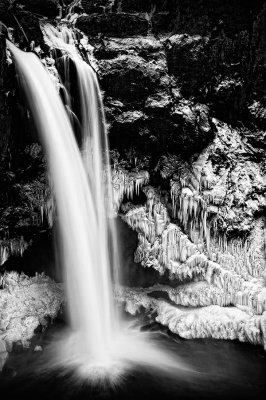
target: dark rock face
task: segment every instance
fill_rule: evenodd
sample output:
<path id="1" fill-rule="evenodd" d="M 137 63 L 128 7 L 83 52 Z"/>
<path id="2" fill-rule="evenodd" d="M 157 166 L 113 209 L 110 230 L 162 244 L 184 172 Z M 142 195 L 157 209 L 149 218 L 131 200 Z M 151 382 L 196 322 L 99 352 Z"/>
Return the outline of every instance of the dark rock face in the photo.
<path id="1" fill-rule="evenodd" d="M 197 92 L 204 91 L 207 83 L 210 78 L 210 73 L 208 56 L 208 38 L 197 35 L 192 36 L 185 34 L 178 34 L 170 37 L 167 43 L 167 53 L 169 69 L 169 73 L 177 77 L 179 81 L 185 96 L 195 95 Z"/>
<path id="2" fill-rule="evenodd" d="M 108 64 L 108 71 L 103 73 L 102 85 L 107 95 L 129 102 L 130 94 L 134 103 L 143 101 L 147 91 L 152 89 L 147 84 L 148 80 L 153 81 L 146 77 L 151 70 L 149 64 L 145 65 L 147 59 L 158 63 L 158 55 L 167 62 L 165 66 L 165 73 L 168 77 L 167 91 L 179 90 L 181 97 L 188 98 L 194 98 L 196 102 L 208 105 L 212 115 L 237 126 L 240 120 L 243 124 L 258 123 L 260 127 L 264 126 L 263 113 L 255 112 L 255 108 L 261 108 L 265 94 L 265 50 L 263 46 L 265 34 L 265 8 L 262 1 L 258 1 L 253 4 L 236 0 L 222 4 L 218 1 L 195 1 L 181 0 L 177 2 L 171 1 L 149 1 L 145 2 L 129 0 L 118 2 L 103 2 L 109 6 L 105 9 L 105 14 L 82 17 L 78 20 L 78 27 L 82 29 L 87 33 L 93 35 L 100 32 L 107 36 L 129 36 L 129 30 L 121 33 L 120 26 L 120 21 L 127 17 L 142 18 L 145 12 L 149 23 L 150 32 L 155 32 L 160 38 L 157 42 L 161 46 L 159 50 L 149 52 L 145 48 L 141 49 L 131 42 L 130 46 L 131 50 L 124 48 L 129 45 L 122 42 L 120 46 L 104 40 L 99 46 L 96 42 L 96 56 L 100 58 L 101 65 L 105 68 L 104 59 L 114 60 Z M 123 66 L 132 64 L 128 72 L 120 76 L 117 65 L 120 61 L 114 59 L 123 55 Z M 135 62 L 129 52 L 139 57 L 138 70 L 147 70 L 145 83 L 134 66 Z M 109 18 L 116 27 L 116 32 L 111 28 L 102 26 L 102 21 L 108 22 Z M 117 76 L 121 77 L 121 83 L 116 81 L 113 89 L 111 82 Z M 133 30 L 132 38 L 139 30 Z M 93 21 L 92 27 L 88 27 L 91 20 Z M 94 1 L 93 5 L 102 3 Z M 123 85 L 128 85 L 128 91 Z M 88 25 L 84 22 L 87 17 Z M 137 86 L 137 82 L 144 83 Z M 143 67 L 139 67 L 142 61 Z M 132 75 L 132 69 L 136 72 Z M 101 77 L 101 67 L 99 72 Z"/>
<path id="3" fill-rule="evenodd" d="M 28 47 L 31 41 L 34 41 L 35 45 L 40 45 L 43 41 L 43 39 L 41 31 L 38 17 L 27 11 L 19 11 L 14 14 L 13 21 L 14 19 L 13 25 L 15 29 L 15 37 L 18 43 L 21 43 L 21 47 L 22 46 Z"/>
<path id="4" fill-rule="evenodd" d="M 218 181 L 220 168 L 225 167 L 229 178 L 222 189 L 229 194 L 220 205 L 218 228 L 229 232 L 247 233 L 254 225 L 254 215 L 261 215 L 264 206 L 258 198 L 265 190 L 260 177 L 258 186 L 250 182 L 250 189 L 241 195 L 241 203 L 234 194 L 235 176 L 239 174 L 238 161 L 242 166 L 244 179 L 253 181 L 255 169 L 261 178 L 263 174 L 262 159 L 265 146 L 265 111 L 265 81 L 266 53 L 265 49 L 266 9 L 263 1 L 253 2 L 236 0 L 223 2 L 206 0 L 152 1 L 123 0 L 118 2 L 109 2 L 102 16 L 94 14 L 88 18 L 108 20 L 108 16 L 118 21 L 121 15 L 146 17 L 148 21 L 148 32 L 152 34 L 146 38 L 134 38 L 136 31 L 131 36 L 120 39 L 120 33 L 113 38 L 106 28 L 101 39 L 92 39 L 98 64 L 101 87 L 104 91 L 111 147 L 117 150 L 130 166 L 129 155 L 133 153 L 143 159 L 149 158 L 148 167 L 151 177 L 151 184 L 164 185 L 153 173 L 160 157 L 168 153 L 178 155 L 190 165 L 205 148 L 210 146 L 214 138 L 235 137 L 234 150 L 230 150 L 230 145 L 213 147 L 214 155 L 209 157 Z M 213 116 L 225 122 L 223 129 L 217 132 L 216 124 L 212 123 Z M 175 173 L 175 179 L 179 179 L 178 169 Z M 242 180 L 237 187 L 243 190 Z"/>
<path id="5" fill-rule="evenodd" d="M 140 0 L 122 0 L 121 3 L 121 10 L 127 12 L 151 12 L 152 10 L 161 11 L 172 11 L 176 8 L 176 4 L 177 2 L 173 0 L 148 0 L 144 1 Z"/>
<path id="6" fill-rule="evenodd" d="M 82 16 L 78 19 L 77 24 L 77 28 L 83 30 L 86 34 L 91 35 L 96 35 L 100 34 L 104 35 L 122 37 L 126 37 L 136 35 L 147 35 L 148 29 L 148 22 L 145 17 L 132 14 L 114 13 L 105 14 L 86 16 Z"/>
<path id="7" fill-rule="evenodd" d="M 147 63 L 141 58 L 137 56 L 121 56 L 112 60 L 108 60 L 102 63 L 103 70 L 102 71 L 102 82 L 103 88 L 107 91 L 110 96 L 121 99 L 127 103 L 142 103 L 155 88 L 158 84 L 160 80 L 160 76 L 163 71 L 154 64 Z"/>
<path id="8" fill-rule="evenodd" d="M 91 13 L 102 13 L 106 12 L 111 11 L 113 6 L 114 0 L 81 0 L 81 5 L 86 13 L 90 14 Z"/>
<path id="9" fill-rule="evenodd" d="M 213 136 L 214 132 L 209 121 L 209 110 L 206 106 L 182 99 L 176 80 L 169 76 L 167 60 L 164 41 L 157 40 L 153 37 L 146 38 L 106 39 L 95 43 L 95 54 L 99 61 L 99 75 L 102 89 L 105 90 L 107 114 L 110 124 L 110 137 L 111 145 L 116 148 L 122 153 L 130 148 L 135 148 L 143 154 L 150 155 L 155 162 L 165 152 L 174 151 L 180 153 L 185 157 L 190 156 L 192 152 L 202 150 Z"/>
<path id="10" fill-rule="evenodd" d="M 7 62 L 6 46 L 7 28 L 9 28 L 15 41 L 21 48 L 29 50 L 31 44 L 36 46 L 44 44 L 38 17 L 16 3 L 8 1 L 0 2 L 1 20 L 5 25 L 0 25 L 0 147 L 1 155 L 0 178 L 1 189 L 0 200 L 0 244 L 8 249 L 12 243 L 16 246 L 22 236 L 29 242 L 33 234 L 38 232 L 42 224 L 40 215 L 41 199 L 47 190 L 47 184 L 43 156 L 34 127 L 27 108 L 27 104 L 19 88 L 14 65 Z"/>
<path id="11" fill-rule="evenodd" d="M 19 0 L 18 3 L 25 6 L 25 10 L 38 14 L 39 15 L 49 16 L 47 17 L 55 18 L 58 14 L 59 0 Z"/>
<path id="12" fill-rule="evenodd" d="M 152 5 L 152 1 L 150 0 L 148 0 L 144 2 L 140 0 L 135 0 L 137 1 L 131 0 L 122 0 L 121 5 L 121 10 L 125 12 L 149 12 L 151 9 Z"/>
<path id="13" fill-rule="evenodd" d="M 248 119 L 249 107 L 253 103 L 253 99 L 260 100 L 265 97 L 265 42 L 266 9 L 263 0 L 253 2 L 236 0 L 222 2 L 217 0 L 191 1 L 187 0 L 171 1 L 141 1 L 126 0 L 119 2 L 86 2 L 104 6 L 105 16 L 93 16 L 93 22 L 99 24 L 99 30 L 93 25 L 93 29 L 80 27 L 89 34 L 93 34 L 101 32 L 106 35 L 121 36 L 120 30 L 108 32 L 108 28 L 101 26 L 101 21 L 108 21 L 109 17 L 116 26 L 120 26 L 120 19 L 133 14 L 137 17 L 143 17 L 144 13 L 149 21 L 149 29 L 157 35 L 166 35 L 169 39 L 166 52 L 168 60 L 169 72 L 177 78 L 185 97 L 196 96 L 198 101 L 210 103 L 217 116 L 231 123 L 235 123 L 240 120 Z M 85 7 L 85 11 L 90 12 L 94 11 Z M 131 35 L 137 34 L 139 30 L 135 30 Z M 127 31 L 123 36 L 127 36 L 131 33 Z M 225 107 L 228 100 L 229 106 Z"/>
<path id="14" fill-rule="evenodd" d="M 265 72 L 265 52 L 262 48 L 263 33 L 265 29 L 265 8 L 258 8 L 258 2 L 256 7 L 249 7 L 244 3 L 236 17 L 234 13 L 238 2 L 234 2 L 226 8 L 215 10 L 211 8 L 203 10 L 199 4 L 198 15 L 195 7 L 191 8 L 191 13 L 188 15 L 184 5 L 179 9 L 179 20 L 178 31 L 187 33 L 179 33 L 169 38 L 167 55 L 168 55 L 170 72 L 174 74 L 180 81 L 184 96 L 196 96 L 202 101 L 212 103 L 218 117 L 225 119 L 232 123 L 240 119 L 244 119 L 248 111 L 248 105 L 253 97 L 265 98 L 265 86 L 262 76 Z M 201 20 L 202 24 L 205 18 L 205 26 L 198 25 Z M 258 52 L 253 50 L 259 46 Z M 218 21 L 218 16 L 224 17 Z M 180 14 L 183 9 L 184 15 Z M 225 108 L 227 102 L 227 113 Z M 194 16 L 195 20 L 190 20 Z"/>

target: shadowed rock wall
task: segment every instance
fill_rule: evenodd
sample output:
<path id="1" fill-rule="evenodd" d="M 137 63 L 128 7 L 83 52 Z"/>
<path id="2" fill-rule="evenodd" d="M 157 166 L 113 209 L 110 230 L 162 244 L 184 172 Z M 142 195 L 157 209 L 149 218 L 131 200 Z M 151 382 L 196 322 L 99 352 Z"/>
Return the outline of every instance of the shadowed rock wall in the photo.
<path id="1" fill-rule="evenodd" d="M 150 171 L 152 185 L 169 190 L 170 180 L 178 182 L 185 169 L 187 175 L 205 148 L 209 155 L 202 165 L 210 187 L 198 189 L 190 185 L 196 196 L 214 195 L 214 204 L 208 206 L 219 230 L 229 233 L 245 235 L 253 228 L 256 218 L 261 216 L 265 209 L 265 83 L 266 60 L 265 33 L 266 2 L 262 1 L 211 1 L 207 0 L 151 1 L 122 0 L 118 1 L 83 1 L 81 3 L 87 15 L 81 15 L 77 20 L 76 26 L 88 35 L 95 49 L 94 54 L 98 62 L 98 73 L 105 96 L 105 103 L 108 121 L 110 125 L 109 135 L 112 148 L 116 149 L 129 168 L 135 167 L 136 159 L 140 167 L 145 167 Z M 217 127 L 217 119 L 223 123 L 224 144 L 216 146 L 220 136 Z M 161 165 L 168 165 L 169 172 L 166 178 Z M 179 157 L 179 162 L 173 163 L 169 154 Z M 139 21 L 137 30 L 135 21 Z M 258 188 L 257 179 L 261 182 Z"/>

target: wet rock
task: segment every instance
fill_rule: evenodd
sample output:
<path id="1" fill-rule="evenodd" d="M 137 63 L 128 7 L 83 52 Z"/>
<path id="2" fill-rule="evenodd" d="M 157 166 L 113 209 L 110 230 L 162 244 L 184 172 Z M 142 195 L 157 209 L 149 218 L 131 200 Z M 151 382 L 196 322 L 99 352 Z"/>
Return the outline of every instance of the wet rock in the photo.
<path id="1" fill-rule="evenodd" d="M 15 27 L 15 31 L 14 35 L 17 42 L 21 44 L 21 47 L 25 46 L 25 47 L 29 48 L 31 42 L 33 41 L 36 46 L 43 43 L 43 36 L 41 31 L 38 17 L 30 12 L 24 11 L 18 11 L 15 15 L 15 19 L 13 19 L 13 26 Z"/>
<path id="2" fill-rule="evenodd" d="M 116 147 L 121 151 L 126 148 L 135 147 L 142 155 L 146 154 L 152 157 L 154 161 L 167 152 L 181 154 L 184 157 L 190 157 L 192 152 L 200 151 L 206 146 L 210 139 L 214 134 L 213 128 L 209 121 L 208 107 L 200 105 L 185 104 L 181 103 L 171 110 L 171 98 L 167 95 L 162 98 L 160 98 L 149 96 L 145 106 L 146 114 L 139 112 L 127 112 L 122 114 L 122 118 L 118 115 L 114 120 L 110 129 L 110 137 L 111 145 Z M 131 116 L 125 120 L 125 116 Z M 133 119 L 133 116 L 139 117 Z"/>
<path id="3" fill-rule="evenodd" d="M 9 11 L 10 4 L 9 0 L 1 0 L 0 5 L 0 11 L 1 21 L 5 23 L 6 22 L 7 22 L 10 16 Z"/>
<path id="4" fill-rule="evenodd" d="M 43 38 L 40 27 L 39 18 L 35 15 L 18 7 L 11 8 L 10 3 L 1 3 L 0 7 L 3 6 L 3 9 L 0 8 L 0 16 L 1 20 L 5 25 L 0 25 L 0 34 L 4 35 L 5 38 L 7 38 L 7 32 L 6 28 L 12 29 L 12 40 L 14 40 L 23 48 L 30 49 L 30 44 L 33 40 L 36 46 L 43 42 Z"/>
<path id="5" fill-rule="evenodd" d="M 150 0 L 143 1 L 141 0 L 122 0 L 121 3 L 121 10 L 124 12 L 150 12 L 152 7 L 152 3 L 154 3 Z"/>
<path id="6" fill-rule="evenodd" d="M 248 30 L 251 22 L 251 18 L 255 18 L 262 8 L 265 0 L 258 0 L 252 3 L 247 0 L 226 0 L 222 2 L 219 0 L 208 0 L 204 1 L 198 0 L 179 0 L 177 5 L 178 23 L 178 29 L 180 33 L 187 33 L 191 35 L 197 34 L 204 35 L 212 33 L 214 35 L 218 35 L 222 32 L 231 37 L 241 30 Z"/>
<path id="7" fill-rule="evenodd" d="M 110 128 L 110 142 L 112 147 L 117 149 L 122 152 L 127 151 L 133 143 L 139 148 L 144 145 L 145 138 L 142 138 L 142 133 L 145 128 L 145 118 L 144 114 L 140 111 L 135 111 L 131 112 L 125 112 L 117 116 L 113 122 Z"/>
<path id="8" fill-rule="evenodd" d="M 246 130 L 244 132 L 245 139 L 246 138 L 253 148 L 264 149 L 265 151 L 266 147 L 266 133 L 265 131 L 257 130 L 252 131 Z M 262 150 L 261 155 L 263 158 L 263 152 Z"/>
<path id="9" fill-rule="evenodd" d="M 204 90 L 210 75 L 208 55 L 208 38 L 197 35 L 193 36 L 185 34 L 181 35 L 180 34 L 170 37 L 167 43 L 167 53 L 169 72 L 177 77 L 185 96 L 196 92 L 199 90 Z"/>
<path id="10" fill-rule="evenodd" d="M 129 111 L 123 113 L 117 117 L 116 121 L 123 124 L 124 123 L 129 123 L 129 124 L 137 122 L 145 119 L 145 116 L 143 112 L 139 111 Z"/>
<path id="11" fill-rule="evenodd" d="M 81 0 L 81 5 L 85 12 L 86 13 L 90 14 L 93 13 L 104 13 L 112 10 L 112 8 L 114 4 L 114 0 Z"/>
<path id="12" fill-rule="evenodd" d="M 155 34 L 164 34 L 165 36 L 166 32 L 168 35 L 175 31 L 176 21 L 176 15 L 170 12 L 157 12 L 153 14 L 152 15 L 151 20 L 152 28 L 152 32 Z"/>
<path id="13" fill-rule="evenodd" d="M 176 2 L 173 0 L 148 0 L 144 1 L 140 0 L 122 0 L 121 3 L 121 7 L 122 11 L 129 12 L 151 12 L 152 10 L 161 11 L 167 11 L 174 10 L 176 7 Z"/>
<path id="14" fill-rule="evenodd" d="M 142 37 L 118 38 L 105 38 L 94 43 L 94 53 L 97 59 L 111 59 L 119 56 L 120 55 L 138 55 L 142 57 L 146 60 L 155 60 L 153 61 L 161 60 L 164 55 L 164 46 L 162 42 L 152 36 Z"/>
<path id="15" fill-rule="evenodd" d="M 102 61 L 100 75 L 102 86 L 103 88 L 109 96 L 117 98 L 127 102 L 136 103 L 143 101 L 159 82 L 161 74 L 163 73 L 161 66 L 152 62 L 148 63 L 142 58 L 137 56 L 124 56 L 124 55 L 112 60 Z"/>
<path id="16" fill-rule="evenodd" d="M 59 13 L 59 0 L 19 0 L 18 3 L 23 5 L 25 10 L 35 13 L 41 16 L 46 16 L 51 18 L 55 18 Z"/>
<path id="17" fill-rule="evenodd" d="M 149 96 L 146 101 L 145 105 L 145 109 L 149 111 L 156 112 L 156 111 L 160 112 L 160 111 L 169 109 L 171 107 L 172 103 L 172 99 L 170 93 L 164 92 L 166 91 L 161 90 L 152 95 Z"/>
<path id="18" fill-rule="evenodd" d="M 76 26 L 86 34 L 89 35 L 94 36 L 99 34 L 102 35 L 118 37 L 125 37 L 137 35 L 141 35 L 146 36 L 148 32 L 148 23 L 147 19 L 143 16 L 133 14 L 117 13 L 110 13 L 106 14 L 95 14 L 88 16 L 82 16 L 77 19 Z"/>
<path id="19" fill-rule="evenodd" d="M 194 105 L 189 102 L 181 100 L 174 108 L 172 112 L 172 116 L 177 125 L 176 139 L 177 143 L 179 141 L 182 146 L 184 155 L 190 152 L 200 152 L 211 140 L 214 136 L 214 130 L 211 123 L 209 116 L 209 111 L 208 107 L 202 104 L 198 104 Z"/>
<path id="20" fill-rule="evenodd" d="M 254 101 L 252 105 L 249 106 L 250 115 L 252 119 L 258 127 L 265 130 L 266 128 L 266 109 L 265 105 L 261 102 L 257 101 Z"/>
<path id="21" fill-rule="evenodd" d="M 203 148 L 213 136 L 212 129 L 208 121 L 209 108 L 202 105 L 195 105 L 183 99 L 174 77 L 169 76 L 164 44 L 165 43 L 151 36 L 147 38 L 105 39 L 95 43 L 95 53 L 98 58 L 98 70 L 101 86 L 105 90 L 106 98 L 107 115 L 110 126 L 110 141 L 112 146 L 118 146 L 119 151 L 123 148 L 132 146 L 137 147 L 143 155 L 144 148 L 150 154 L 161 154 L 165 151 L 182 151 L 184 155 Z M 124 115 L 133 115 L 144 107 L 146 117 L 137 119 L 129 118 L 125 120 Z"/>
<path id="22" fill-rule="evenodd" d="M 246 93 L 244 85 L 242 81 L 231 79 L 226 79 L 219 83 L 214 89 L 214 93 L 213 106 L 216 111 L 221 118 L 230 121 L 237 121 L 240 117 L 243 112 L 244 112 L 246 100 Z"/>

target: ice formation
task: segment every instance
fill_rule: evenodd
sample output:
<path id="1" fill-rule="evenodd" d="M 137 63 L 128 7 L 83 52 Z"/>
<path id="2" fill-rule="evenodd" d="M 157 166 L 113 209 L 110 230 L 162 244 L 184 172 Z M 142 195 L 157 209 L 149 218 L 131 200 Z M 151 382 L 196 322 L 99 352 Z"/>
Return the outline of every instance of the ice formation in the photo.
<path id="1" fill-rule="evenodd" d="M 237 339 L 242 342 L 248 342 L 261 345 L 266 349 L 266 311 L 261 315 L 251 315 L 234 307 L 222 307 L 215 305 L 199 308 L 187 308 L 170 305 L 167 301 L 150 297 L 144 289 L 123 289 L 117 293 L 118 300 L 124 303 L 126 309 L 130 314 L 134 315 L 143 309 L 155 315 L 155 320 L 161 324 L 168 327 L 170 331 L 186 339 L 197 338 L 206 338 L 210 337 L 218 339 L 223 339 L 232 340 Z"/>
<path id="2" fill-rule="evenodd" d="M 214 140 L 192 164 L 183 161 L 174 156 L 164 157 L 160 162 L 158 167 L 162 176 L 169 178 L 171 183 L 172 217 L 177 220 L 181 227 L 194 243 L 205 241 L 210 256 L 211 256 L 210 241 L 217 232 L 217 226 L 226 233 L 238 230 L 249 233 L 255 222 L 254 213 L 266 205 L 266 200 L 262 189 L 265 185 L 265 176 L 263 170 L 256 161 L 247 161 L 243 155 L 247 150 L 243 144 L 240 133 L 236 130 L 228 131 L 228 127 L 214 118 L 213 122 L 216 126 L 217 132 Z M 217 165 L 216 157 L 218 160 L 222 153 L 227 156 L 228 162 L 225 166 Z"/>
<path id="3" fill-rule="evenodd" d="M 262 256 L 265 239 L 263 232 L 263 228 L 264 224 L 263 220 L 258 220 L 252 233 L 249 238 L 245 240 L 241 239 L 235 239 L 229 240 L 224 236 L 213 237 L 210 243 L 210 247 L 211 259 L 227 269 L 234 271 L 246 280 L 247 280 L 251 277 L 258 278 L 262 275 L 265 270 L 265 260 Z"/>
<path id="4" fill-rule="evenodd" d="M 6 262 L 10 255 L 18 255 L 22 256 L 24 252 L 30 244 L 26 242 L 22 236 L 20 239 L 18 239 L 4 240 L 0 241 L 0 265 L 2 265 Z"/>
<path id="5" fill-rule="evenodd" d="M 149 182 L 149 173 L 144 170 L 139 171 L 129 172 L 119 167 L 115 166 L 112 170 L 112 180 L 113 192 L 114 206 L 116 210 L 118 210 L 122 201 L 125 195 L 129 201 L 133 199 L 134 194 L 139 195 L 140 189 Z"/>
<path id="6" fill-rule="evenodd" d="M 197 232 L 199 238 L 204 238 L 207 244 L 209 243 L 209 230 L 207 226 L 208 207 L 208 199 L 206 199 L 202 196 L 202 192 L 209 187 L 209 182 L 206 176 L 205 170 L 205 164 L 209 153 L 205 150 L 200 156 L 192 165 L 192 169 L 184 168 L 180 168 L 180 175 L 175 179 L 171 179 L 172 215 L 174 219 L 177 217 L 181 225 L 191 236 Z"/>
<path id="7" fill-rule="evenodd" d="M 20 342 L 23 347 L 28 347 L 35 330 L 40 324 L 45 328 L 47 324 L 46 317 L 55 318 L 57 315 L 63 300 L 63 290 L 60 284 L 55 283 L 53 280 L 43 274 L 30 278 L 23 274 L 20 275 L 16 272 L 11 272 L 0 275 L 0 371 L 7 357 L 7 353 L 12 350 L 13 343 Z"/>
<path id="8" fill-rule="evenodd" d="M 175 288 L 165 287 L 162 290 L 167 292 L 170 300 L 179 305 L 191 307 L 198 307 L 216 305 L 223 307 L 233 305 L 244 312 L 260 315 L 266 311 L 266 293 L 265 280 L 263 276 L 264 267 L 264 258 L 259 246 L 261 239 L 258 234 L 262 231 L 259 225 L 248 243 L 237 240 L 228 243 L 224 238 L 217 241 L 210 239 L 211 259 L 204 241 L 195 245 L 189 238 L 176 224 L 171 223 L 166 208 L 161 202 L 153 189 L 149 187 L 144 189 L 147 196 L 147 202 L 145 206 L 133 207 L 127 211 L 123 218 L 131 228 L 137 231 L 139 241 L 134 260 L 145 267 L 151 267 L 157 270 L 161 274 L 169 273 L 169 278 L 175 278 L 181 281 L 189 281 L 189 283 L 181 284 Z"/>

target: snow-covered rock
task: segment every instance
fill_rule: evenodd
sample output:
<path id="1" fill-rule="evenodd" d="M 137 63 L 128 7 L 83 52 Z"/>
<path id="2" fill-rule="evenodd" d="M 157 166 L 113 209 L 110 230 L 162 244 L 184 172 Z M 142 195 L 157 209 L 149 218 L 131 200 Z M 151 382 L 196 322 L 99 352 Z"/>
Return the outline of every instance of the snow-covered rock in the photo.
<path id="1" fill-rule="evenodd" d="M 0 371 L 3 366 L 8 355 L 8 352 L 11 351 L 14 343 L 19 342 L 25 347 L 29 346 L 30 340 L 33 336 L 35 330 L 40 324 L 44 329 L 48 324 L 45 318 L 49 316 L 52 320 L 57 316 L 63 300 L 63 293 L 62 286 L 43 274 L 35 276 L 31 278 L 23 274 L 19 275 L 17 272 L 9 272 L 0 276 Z"/>

